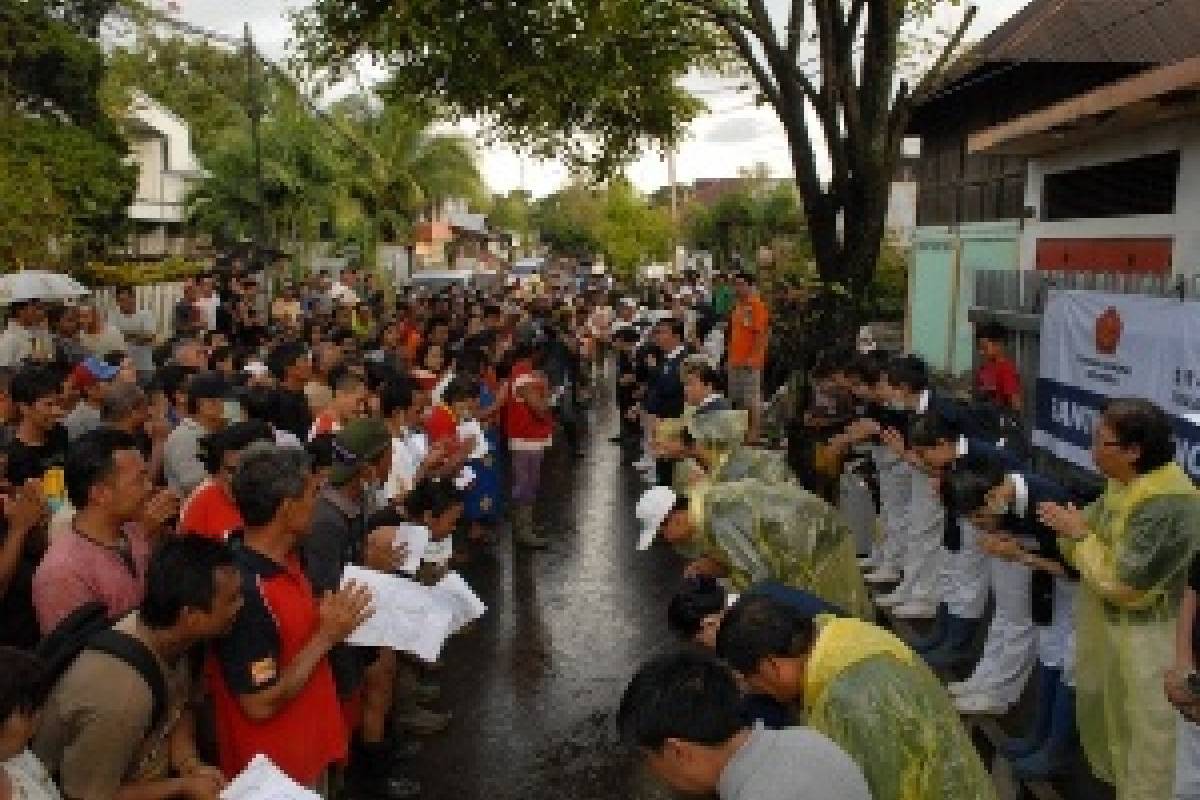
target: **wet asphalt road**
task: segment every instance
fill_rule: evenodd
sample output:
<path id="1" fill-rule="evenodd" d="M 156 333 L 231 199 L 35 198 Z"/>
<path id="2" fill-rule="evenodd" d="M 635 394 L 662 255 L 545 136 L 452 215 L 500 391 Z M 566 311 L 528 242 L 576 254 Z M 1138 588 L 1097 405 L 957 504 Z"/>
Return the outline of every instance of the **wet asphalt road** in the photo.
<path id="1" fill-rule="evenodd" d="M 667 547 L 640 554 L 634 550 L 637 533 L 632 511 L 642 487 L 636 475 L 620 462 L 620 450 L 606 440 L 616 429 L 614 410 L 607 402 L 591 413 L 584 458 L 574 459 L 561 447 L 548 454 L 543 473 L 543 498 L 538 515 L 553 543 L 550 551 L 514 553 L 504 527 L 488 551 L 473 550 L 472 562 L 458 568 L 490 608 L 476 627 L 451 641 L 444 653 L 442 669 L 430 677 L 442 686 L 444 695 L 437 707 L 455 713 L 448 731 L 424 740 L 425 749 L 412 769 L 428 800 L 650 799 L 663 796 L 616 743 L 613 719 L 620 694 L 638 663 L 674 643 L 665 624 L 665 607 L 679 577 L 679 565 Z"/>

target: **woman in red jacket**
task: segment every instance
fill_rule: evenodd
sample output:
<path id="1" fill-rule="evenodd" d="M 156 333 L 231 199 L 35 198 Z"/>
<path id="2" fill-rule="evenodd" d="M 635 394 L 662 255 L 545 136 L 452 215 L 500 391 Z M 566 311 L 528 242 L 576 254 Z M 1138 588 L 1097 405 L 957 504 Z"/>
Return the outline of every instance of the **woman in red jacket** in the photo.
<path id="1" fill-rule="evenodd" d="M 514 362 L 509 375 L 506 429 L 509 443 L 512 490 L 514 542 L 521 546 L 541 549 L 548 545 L 547 540 L 534 532 L 534 508 L 540 483 L 541 464 L 545 450 L 552 442 L 554 420 L 549 403 L 547 379 L 535 366 L 533 344 L 521 343 L 513 351 Z"/>

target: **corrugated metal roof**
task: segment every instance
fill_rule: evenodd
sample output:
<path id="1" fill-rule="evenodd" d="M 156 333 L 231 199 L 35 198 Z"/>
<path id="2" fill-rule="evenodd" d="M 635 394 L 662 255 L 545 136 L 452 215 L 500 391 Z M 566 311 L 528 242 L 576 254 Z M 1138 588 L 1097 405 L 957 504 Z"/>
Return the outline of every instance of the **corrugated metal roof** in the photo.
<path id="1" fill-rule="evenodd" d="M 971 53 L 974 63 L 1021 62 L 1168 64 L 1200 54 L 1200 3 L 1196 0 L 1034 0 L 982 41 Z"/>

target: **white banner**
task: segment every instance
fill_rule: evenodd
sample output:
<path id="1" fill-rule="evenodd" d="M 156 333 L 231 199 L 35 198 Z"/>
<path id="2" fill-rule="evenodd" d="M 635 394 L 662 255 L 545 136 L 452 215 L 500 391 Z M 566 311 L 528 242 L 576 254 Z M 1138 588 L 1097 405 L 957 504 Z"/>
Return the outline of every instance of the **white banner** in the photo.
<path id="1" fill-rule="evenodd" d="M 1106 399 L 1118 397 L 1141 397 L 1155 402 L 1174 418 L 1181 463 L 1194 479 L 1200 476 L 1200 303 L 1168 298 L 1074 290 L 1054 290 L 1049 293 L 1041 330 L 1039 376 L 1036 395 L 1034 444 L 1081 466 L 1093 468 L 1090 452 L 1092 431 Z"/>

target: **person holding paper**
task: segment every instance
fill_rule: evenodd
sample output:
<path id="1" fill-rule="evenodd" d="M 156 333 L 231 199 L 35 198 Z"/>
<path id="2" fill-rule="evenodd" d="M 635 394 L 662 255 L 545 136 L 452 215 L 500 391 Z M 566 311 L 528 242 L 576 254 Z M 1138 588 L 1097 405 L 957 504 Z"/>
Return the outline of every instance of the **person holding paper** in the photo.
<path id="1" fill-rule="evenodd" d="M 308 532 L 318 488 L 305 450 L 255 442 L 244 452 L 232 482 L 232 493 L 246 524 L 245 532 L 230 538 L 242 581 L 244 602 L 228 635 L 217 642 L 207 665 L 208 681 L 213 697 L 221 769 L 228 779 L 234 777 L 259 753 L 267 756 L 295 781 L 312 788 L 321 783 L 330 764 L 346 758 L 348 741 L 328 653 L 371 615 L 369 592 L 353 584 L 318 598 L 300 564 L 299 545 Z"/>
<path id="2" fill-rule="evenodd" d="M 495 393 L 480 376 L 481 361 L 485 356 L 481 350 L 469 350 L 460 359 L 461 377 L 470 388 L 461 396 L 449 400 L 459 421 L 457 433 L 459 440 L 469 442 L 471 446 L 467 455 L 466 465 L 476 476 L 464 493 L 464 516 L 469 524 L 468 539 L 473 542 L 488 542 L 490 529 L 501 514 L 503 496 L 500 470 L 493 436 L 485 431 L 487 412 L 496 402 Z"/>
<path id="3" fill-rule="evenodd" d="M 349 420 L 333 441 L 334 461 L 328 484 L 319 493 L 310 524 L 310 531 L 302 545 L 306 573 L 316 592 L 335 592 L 341 584 L 343 570 L 352 564 L 387 573 L 393 572 L 404 560 L 404 553 L 395 544 L 395 530 L 390 527 L 369 530 L 367 523 L 378 491 L 391 465 L 391 436 L 383 422 L 373 417 Z M 391 764 L 398 758 L 387 741 L 387 719 L 392 703 L 396 669 L 395 653 L 388 649 L 357 647 L 341 644 L 330 652 L 329 658 L 349 728 L 357 728 L 349 778 L 359 792 L 375 797 L 411 797 L 419 793 L 419 787 L 412 781 L 390 775 Z"/>

